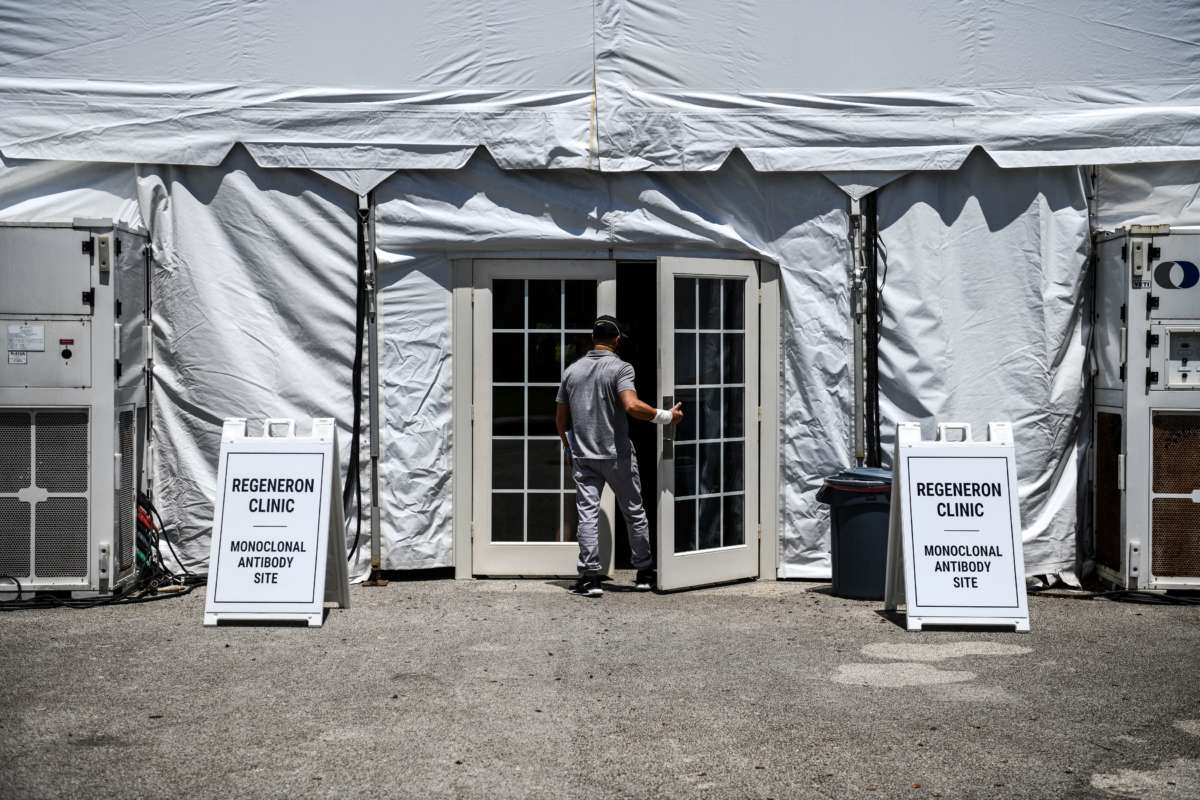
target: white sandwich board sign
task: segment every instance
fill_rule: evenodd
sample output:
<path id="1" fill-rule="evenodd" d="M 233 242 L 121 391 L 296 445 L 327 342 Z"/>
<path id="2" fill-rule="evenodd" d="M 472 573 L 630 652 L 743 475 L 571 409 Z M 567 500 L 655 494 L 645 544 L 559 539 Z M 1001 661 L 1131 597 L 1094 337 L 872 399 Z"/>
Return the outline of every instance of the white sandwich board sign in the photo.
<path id="1" fill-rule="evenodd" d="M 245 419 L 229 418 L 223 425 L 204 625 L 216 625 L 222 621 L 304 621 L 310 626 L 322 625 L 326 600 L 348 609 L 349 589 L 336 429 L 333 419 L 314 418 L 310 436 L 296 436 L 293 419 L 265 419 L 262 436 L 247 437 Z"/>
<path id="2" fill-rule="evenodd" d="M 1009 423 L 991 422 L 986 442 L 972 441 L 970 425 L 959 423 L 940 424 L 936 441 L 922 441 L 919 423 L 901 423 L 897 428 L 885 592 L 885 609 L 894 610 L 904 603 L 908 631 L 920 630 L 927 625 L 983 625 L 1010 626 L 1021 632 L 1029 632 L 1029 622 L 1012 428 Z"/>

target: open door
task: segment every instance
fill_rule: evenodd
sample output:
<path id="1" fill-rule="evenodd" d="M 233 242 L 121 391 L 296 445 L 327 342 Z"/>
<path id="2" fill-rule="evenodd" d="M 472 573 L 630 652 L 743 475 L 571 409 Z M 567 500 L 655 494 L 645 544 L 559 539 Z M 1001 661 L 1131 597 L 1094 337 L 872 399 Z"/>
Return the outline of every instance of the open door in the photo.
<path id="1" fill-rule="evenodd" d="M 615 263 L 610 261 L 474 260 L 473 346 L 473 573 L 479 575 L 575 575 L 578 552 L 572 472 L 566 468 L 555 426 L 556 396 L 564 369 L 590 350 L 592 324 L 598 314 L 615 313 Z M 602 564 L 611 569 L 613 498 L 607 491 L 601 503 L 600 534 Z"/>
<path id="2" fill-rule="evenodd" d="M 759 278 L 755 261 L 663 257 L 658 263 L 660 369 L 659 381 L 661 408 L 682 401 L 684 417 L 679 427 L 665 426 L 659 432 L 658 588 L 667 591 L 756 577 L 759 571 L 758 514 L 758 450 Z"/>

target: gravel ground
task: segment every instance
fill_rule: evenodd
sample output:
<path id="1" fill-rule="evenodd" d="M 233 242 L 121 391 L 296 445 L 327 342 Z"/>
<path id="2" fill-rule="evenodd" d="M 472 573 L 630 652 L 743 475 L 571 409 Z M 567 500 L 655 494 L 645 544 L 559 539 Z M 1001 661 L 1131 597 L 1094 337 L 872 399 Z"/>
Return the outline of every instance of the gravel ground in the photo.
<path id="1" fill-rule="evenodd" d="M 669 596 L 610 590 L 600 601 L 570 596 L 561 581 L 397 581 L 383 588 L 352 587 L 352 609 L 332 611 L 324 628 L 202 626 L 203 590 L 161 603 L 87 610 L 44 610 L 0 615 L 0 798 L 125 797 L 585 797 L 911 798 L 1200 797 L 1200 607 L 1170 607 L 1039 596 L 1030 599 L 1033 633 L 950 631 L 907 633 L 879 614 L 880 603 L 836 599 L 819 583 L 749 583 Z"/>

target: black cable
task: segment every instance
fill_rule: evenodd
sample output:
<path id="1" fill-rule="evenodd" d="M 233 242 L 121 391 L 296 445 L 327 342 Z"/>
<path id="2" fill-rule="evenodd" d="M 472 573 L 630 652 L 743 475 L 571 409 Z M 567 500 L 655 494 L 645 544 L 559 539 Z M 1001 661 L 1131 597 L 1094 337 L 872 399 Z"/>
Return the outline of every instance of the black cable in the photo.
<path id="1" fill-rule="evenodd" d="M 10 611 L 55 608 L 89 609 L 107 606 L 140 604 L 184 596 L 191 593 L 201 583 L 192 583 L 182 586 L 178 591 L 134 594 L 84 600 L 75 600 L 49 596 L 41 596 L 27 600 L 4 602 L 0 602 L 0 611 Z"/>
<path id="2" fill-rule="evenodd" d="M 369 223 L 370 209 L 359 209 L 357 217 L 357 288 L 356 303 L 355 352 L 352 373 L 352 391 L 354 403 L 351 440 L 346 483 L 343 490 L 342 507 L 347 507 L 353 491 L 356 498 L 355 542 L 348 555 L 348 562 L 353 562 L 360 547 L 362 520 L 362 490 L 360 478 L 360 445 L 362 421 L 362 373 L 365 343 L 365 334 L 367 311 L 367 294 L 366 277 L 367 273 L 366 228 Z"/>
<path id="3" fill-rule="evenodd" d="M 1167 605 L 1200 606 L 1200 597 L 1190 597 L 1186 596 L 1135 590 L 1115 590 L 1098 593 L 1094 596 L 1118 602 L 1129 602 L 1146 605 Z"/>
<path id="4" fill-rule="evenodd" d="M 16 577 L 4 574 L 6 575 L 0 575 L 0 581 L 10 581 L 16 585 L 16 598 L 12 601 L 4 601 L 5 603 L 10 602 L 16 602 L 20 601 L 23 593 L 22 583 Z"/>
<path id="5" fill-rule="evenodd" d="M 159 529 L 155 537 L 155 545 L 164 540 L 175 561 L 187 576 L 196 576 L 186 566 L 179 557 L 166 533 L 168 527 L 163 520 L 156 507 L 148 496 L 139 494 L 139 503 L 143 503 L 157 521 Z M 166 570 L 165 564 L 162 560 L 160 548 L 156 546 L 155 551 L 158 555 L 161 567 Z"/>

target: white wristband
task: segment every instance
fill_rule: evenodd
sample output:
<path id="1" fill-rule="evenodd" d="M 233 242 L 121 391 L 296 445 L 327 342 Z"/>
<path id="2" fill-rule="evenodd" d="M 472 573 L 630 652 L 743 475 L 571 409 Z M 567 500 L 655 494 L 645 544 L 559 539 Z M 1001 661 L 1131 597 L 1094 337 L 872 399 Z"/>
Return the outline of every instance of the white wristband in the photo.
<path id="1" fill-rule="evenodd" d="M 671 424 L 673 417 L 672 411 L 660 409 L 655 409 L 655 414 L 653 422 L 658 425 L 664 425 Z"/>

